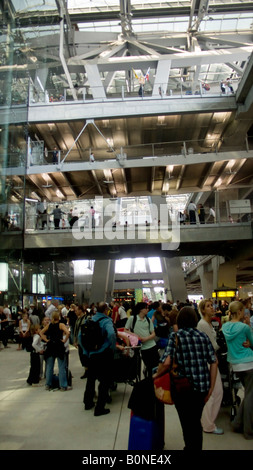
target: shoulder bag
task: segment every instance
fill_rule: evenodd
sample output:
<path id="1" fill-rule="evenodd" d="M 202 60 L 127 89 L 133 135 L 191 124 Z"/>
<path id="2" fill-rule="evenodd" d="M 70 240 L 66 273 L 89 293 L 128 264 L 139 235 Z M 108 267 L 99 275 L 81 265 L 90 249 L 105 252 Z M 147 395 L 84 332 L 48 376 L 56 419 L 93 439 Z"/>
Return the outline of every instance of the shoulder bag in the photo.
<path id="1" fill-rule="evenodd" d="M 185 376 L 180 375 L 178 365 L 175 360 L 176 352 L 178 348 L 179 344 L 179 340 L 177 335 L 175 335 L 176 346 L 175 353 L 171 370 L 170 371 L 171 387 L 171 391 L 173 396 L 180 393 L 184 393 L 192 389 L 192 387 L 191 383 L 187 377 Z M 183 357 L 183 353 L 182 356 L 182 360 L 184 363 Z"/>
<path id="2" fill-rule="evenodd" d="M 170 373 L 168 370 L 166 373 L 159 377 L 154 379 L 154 385 L 155 395 L 157 399 L 161 402 L 165 404 L 172 405 L 174 404 L 171 393 L 171 384 Z"/>

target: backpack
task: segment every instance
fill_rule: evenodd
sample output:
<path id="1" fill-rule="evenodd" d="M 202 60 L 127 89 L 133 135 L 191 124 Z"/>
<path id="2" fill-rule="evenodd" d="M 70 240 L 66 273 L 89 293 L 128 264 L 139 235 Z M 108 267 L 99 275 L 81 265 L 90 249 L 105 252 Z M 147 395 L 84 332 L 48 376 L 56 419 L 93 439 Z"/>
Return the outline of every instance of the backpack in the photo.
<path id="1" fill-rule="evenodd" d="M 137 319 L 137 315 L 134 315 L 132 324 L 131 331 L 134 332 L 135 322 L 136 324 Z M 149 326 L 149 332 L 151 335 L 150 324 L 150 319 L 147 315 L 146 318 L 148 322 Z"/>
<path id="2" fill-rule="evenodd" d="M 101 318 L 96 321 L 91 318 L 88 318 L 81 326 L 81 343 L 84 348 L 86 351 L 91 352 L 98 351 L 101 347 L 104 342 L 104 338 L 103 333 L 101 327 L 99 323 L 103 318 Z"/>

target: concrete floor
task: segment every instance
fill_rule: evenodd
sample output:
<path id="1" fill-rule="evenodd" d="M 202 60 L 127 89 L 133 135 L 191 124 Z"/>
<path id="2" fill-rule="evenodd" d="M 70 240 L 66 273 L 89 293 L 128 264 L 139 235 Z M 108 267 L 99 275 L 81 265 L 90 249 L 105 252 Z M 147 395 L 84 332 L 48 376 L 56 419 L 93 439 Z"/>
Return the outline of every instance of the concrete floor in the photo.
<path id="1" fill-rule="evenodd" d="M 127 406 L 132 387 L 124 384 L 118 384 L 117 390 L 112 393 L 112 403 L 108 406 L 111 410 L 110 414 L 99 417 L 94 417 L 93 410 L 84 411 L 83 402 L 83 393 L 86 380 L 79 379 L 83 372 L 79 359 L 77 351 L 71 347 L 70 356 L 70 367 L 73 377 L 73 389 L 67 392 L 53 391 L 46 391 L 44 386 L 45 380 L 42 381 L 42 387 L 29 387 L 26 382 L 29 370 L 29 353 L 17 350 L 17 344 L 9 344 L 7 348 L 0 350 L 0 450 L 94 450 L 101 450 L 110 451 L 127 450 L 130 418 L 130 411 Z M 246 441 L 242 435 L 233 433 L 230 428 L 230 408 L 222 408 L 216 424 L 224 429 L 225 433 L 220 436 L 204 434 L 204 441 L 203 450 L 253 450 L 253 441 Z M 182 450 L 184 445 L 179 420 L 174 406 L 165 406 L 165 450 Z"/>

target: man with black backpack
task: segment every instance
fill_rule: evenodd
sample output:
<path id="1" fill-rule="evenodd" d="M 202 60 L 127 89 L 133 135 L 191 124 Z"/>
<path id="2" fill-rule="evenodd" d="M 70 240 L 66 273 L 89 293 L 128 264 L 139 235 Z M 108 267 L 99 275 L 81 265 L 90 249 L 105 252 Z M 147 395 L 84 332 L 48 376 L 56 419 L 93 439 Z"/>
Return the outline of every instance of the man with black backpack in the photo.
<path id="1" fill-rule="evenodd" d="M 112 380 L 111 376 L 113 368 L 114 353 L 116 346 L 116 335 L 112 320 L 107 314 L 109 307 L 105 302 L 101 302 L 98 307 L 96 314 L 82 325 L 78 338 L 79 343 L 82 348 L 83 352 L 88 358 L 88 369 L 86 387 L 83 400 L 85 410 L 89 410 L 95 407 L 94 416 L 101 416 L 109 413 L 111 410 L 105 407 L 109 394 L 109 390 Z M 94 400 L 96 379 L 99 381 L 97 402 L 95 406 Z"/>

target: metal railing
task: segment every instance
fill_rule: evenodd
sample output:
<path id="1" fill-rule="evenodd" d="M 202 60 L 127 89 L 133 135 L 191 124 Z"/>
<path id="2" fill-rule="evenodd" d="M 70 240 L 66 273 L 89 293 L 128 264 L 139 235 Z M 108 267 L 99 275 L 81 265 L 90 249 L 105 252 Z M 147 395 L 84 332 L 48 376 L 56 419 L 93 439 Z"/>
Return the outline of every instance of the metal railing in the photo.
<path id="1" fill-rule="evenodd" d="M 213 82 L 209 84 L 202 82 L 188 81 L 182 81 L 165 83 L 161 83 L 153 85 L 149 82 L 144 85 L 142 89 L 138 85 L 130 88 L 125 84 L 121 86 L 117 86 L 113 89 L 106 89 L 102 86 L 90 86 L 90 85 L 75 87 L 73 89 L 61 87 L 57 89 L 47 89 L 43 91 L 31 84 L 29 95 L 29 105 L 48 104 L 58 104 L 74 102 L 102 102 L 110 100 L 117 100 L 122 101 L 129 100 L 158 99 L 187 98 L 200 97 L 204 98 L 210 96 L 229 96 L 234 95 L 238 86 L 238 81 L 234 82 L 231 87 L 227 86 L 222 90 L 219 82 Z"/>
<path id="2" fill-rule="evenodd" d="M 9 168 L 28 167 L 34 166 L 57 165 L 64 163 L 99 162 L 116 160 L 120 160 L 122 156 L 128 160 L 145 159 L 161 157 L 182 155 L 186 157 L 196 154 L 204 154 L 212 153 L 244 151 L 248 152 L 253 150 L 253 144 L 252 137 L 246 135 L 243 144 L 230 146 L 228 141 L 221 142 L 217 137 L 204 139 L 181 141 L 171 141 L 134 145 L 130 145 L 119 148 L 112 148 L 109 144 L 94 150 L 90 148 L 74 148 L 69 151 L 65 151 L 57 149 L 47 149 L 42 140 L 40 146 L 31 146 L 31 150 L 26 152 L 19 149 L 12 151 L 0 152 L 0 164 L 5 167 Z"/>
<path id="3" fill-rule="evenodd" d="M 90 163 L 116 160 L 120 161 L 121 157 L 127 160 L 147 159 L 161 157 L 182 155 L 186 157 L 196 154 L 202 154 L 226 152 L 247 151 L 253 150 L 253 142 L 249 141 L 246 136 L 243 144 L 230 146 L 226 141 L 222 142 L 216 137 L 196 140 L 180 141 L 171 141 L 125 146 L 118 148 L 107 147 L 105 146 L 98 149 L 84 148 L 74 148 L 69 151 L 57 150 L 49 150 L 46 148 L 39 152 L 31 153 L 28 157 L 27 166 L 40 165 L 58 165 L 62 163 L 66 164 L 71 163 L 90 162 Z M 10 161 L 15 162 L 12 157 Z"/>

